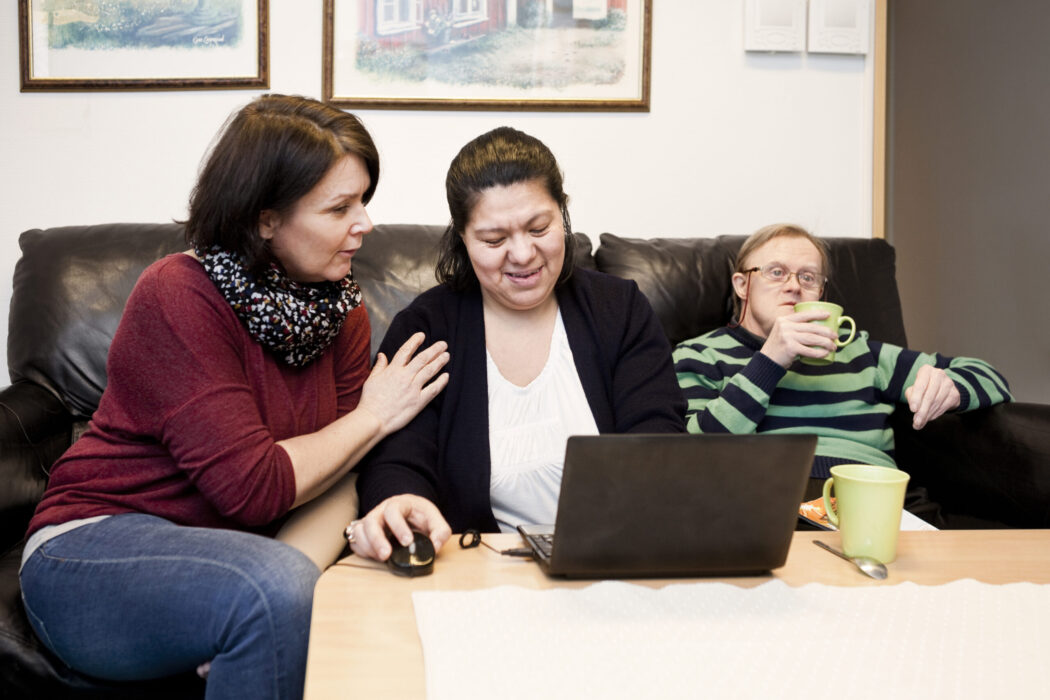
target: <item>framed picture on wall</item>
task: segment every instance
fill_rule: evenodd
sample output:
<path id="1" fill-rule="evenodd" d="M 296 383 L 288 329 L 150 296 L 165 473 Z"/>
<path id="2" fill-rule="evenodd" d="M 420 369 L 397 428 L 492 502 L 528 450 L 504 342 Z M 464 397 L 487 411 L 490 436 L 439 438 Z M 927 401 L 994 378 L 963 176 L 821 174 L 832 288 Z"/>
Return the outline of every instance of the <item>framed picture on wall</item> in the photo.
<path id="1" fill-rule="evenodd" d="M 21 91 L 84 91 L 268 88 L 268 0 L 18 0 L 21 77 Z"/>
<path id="2" fill-rule="evenodd" d="M 649 111 L 652 0 L 324 0 L 322 91 L 325 101 L 345 108 L 479 110 Z"/>

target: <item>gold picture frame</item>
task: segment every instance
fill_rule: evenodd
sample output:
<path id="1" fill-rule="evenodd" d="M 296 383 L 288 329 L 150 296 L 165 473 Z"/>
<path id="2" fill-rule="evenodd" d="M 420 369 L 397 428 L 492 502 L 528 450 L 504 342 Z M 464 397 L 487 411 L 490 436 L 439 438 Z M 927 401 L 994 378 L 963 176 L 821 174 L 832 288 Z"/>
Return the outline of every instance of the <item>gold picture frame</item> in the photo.
<path id="1" fill-rule="evenodd" d="M 134 0 L 18 0 L 21 77 L 21 91 L 110 91 L 133 90 L 268 89 L 268 0 L 172 0 L 165 2 Z"/>
<path id="2" fill-rule="evenodd" d="M 347 109 L 507 110 L 518 111 L 649 111 L 652 0 L 334 0 L 324 0 L 322 91 L 324 101 Z"/>

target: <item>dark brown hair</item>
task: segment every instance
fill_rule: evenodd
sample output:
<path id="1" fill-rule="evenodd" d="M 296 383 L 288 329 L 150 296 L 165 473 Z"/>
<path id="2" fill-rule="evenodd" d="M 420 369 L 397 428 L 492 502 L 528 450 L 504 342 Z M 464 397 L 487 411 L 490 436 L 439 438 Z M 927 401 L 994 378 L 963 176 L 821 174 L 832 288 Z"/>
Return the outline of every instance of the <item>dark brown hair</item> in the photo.
<path id="1" fill-rule="evenodd" d="M 355 116 L 310 98 L 271 94 L 261 96 L 239 110 L 228 120 L 206 158 L 190 197 L 189 216 L 185 224 L 185 238 L 191 246 L 204 250 L 216 246 L 244 257 L 250 270 L 257 273 L 274 260 L 268 244 L 258 233 L 259 216 L 266 209 L 282 215 L 288 214 L 297 201 L 310 191 L 340 158 L 352 154 L 362 159 L 370 177 L 369 186 L 362 198 L 366 204 L 371 198 L 379 180 L 379 155 L 370 134 Z"/>
<path id="2" fill-rule="evenodd" d="M 436 274 L 438 281 L 461 291 L 478 284 L 462 238 L 474 208 L 482 194 L 490 188 L 532 181 L 539 181 L 561 210 L 565 239 L 563 267 L 557 283 L 561 284 L 571 276 L 575 261 L 576 248 L 568 212 L 568 198 L 563 189 L 563 175 L 552 152 L 538 139 L 515 129 L 503 126 L 485 133 L 466 144 L 451 162 L 446 179 L 446 195 L 452 220 L 442 237 Z"/>

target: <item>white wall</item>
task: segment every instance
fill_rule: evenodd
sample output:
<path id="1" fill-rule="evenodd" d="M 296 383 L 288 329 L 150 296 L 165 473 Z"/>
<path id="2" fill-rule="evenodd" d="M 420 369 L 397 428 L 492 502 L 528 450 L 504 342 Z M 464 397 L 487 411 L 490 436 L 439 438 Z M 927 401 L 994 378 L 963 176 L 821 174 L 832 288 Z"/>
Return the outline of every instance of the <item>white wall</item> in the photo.
<path id="1" fill-rule="evenodd" d="M 872 58 L 807 54 L 748 54 L 743 51 L 744 0 L 653 0 L 651 113 L 606 114 L 359 111 L 380 147 L 383 173 L 370 212 L 375 223 L 443 223 L 448 219 L 442 188 L 448 163 L 464 142 L 497 125 L 508 124 L 538 136 L 552 148 L 565 171 L 574 228 L 591 235 L 606 231 L 626 236 L 669 237 L 745 234 L 771 221 L 793 220 L 822 235 L 871 236 Z M 109 93 L 20 93 L 16 2 L 0 2 L 0 312 L 4 348 L 18 234 L 27 228 L 124 221 L 161 222 L 183 217 L 200 158 L 227 115 L 258 93 L 244 91 Z M 320 97 L 322 2 L 270 0 L 270 90 Z M 6 356 L 0 359 L 0 386 L 7 376 Z"/>

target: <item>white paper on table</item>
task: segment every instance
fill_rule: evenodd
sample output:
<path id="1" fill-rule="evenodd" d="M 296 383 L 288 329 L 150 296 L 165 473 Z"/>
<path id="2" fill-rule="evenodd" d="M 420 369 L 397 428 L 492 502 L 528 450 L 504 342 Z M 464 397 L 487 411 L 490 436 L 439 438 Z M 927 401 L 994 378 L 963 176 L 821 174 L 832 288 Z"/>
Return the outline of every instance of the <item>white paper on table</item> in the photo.
<path id="1" fill-rule="evenodd" d="M 1050 586 L 1025 583 L 992 585 L 966 580 L 939 586 L 923 586 L 908 582 L 892 586 L 840 587 L 811 584 L 794 588 L 774 579 L 751 589 L 718 583 L 682 583 L 655 589 L 624 582 L 603 581 L 581 589 L 534 590 L 508 586 L 465 592 L 415 592 L 413 598 L 430 700 L 463 700 L 473 698 L 629 698 L 649 697 L 784 698 L 840 697 L 877 698 L 1046 697 L 1050 683 L 1044 667 L 1050 655 Z"/>
<path id="2" fill-rule="evenodd" d="M 901 531 L 913 530 L 938 530 L 938 528 L 906 510 L 902 510 L 901 523 Z"/>

